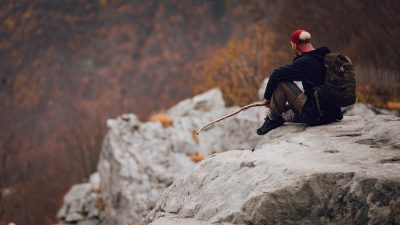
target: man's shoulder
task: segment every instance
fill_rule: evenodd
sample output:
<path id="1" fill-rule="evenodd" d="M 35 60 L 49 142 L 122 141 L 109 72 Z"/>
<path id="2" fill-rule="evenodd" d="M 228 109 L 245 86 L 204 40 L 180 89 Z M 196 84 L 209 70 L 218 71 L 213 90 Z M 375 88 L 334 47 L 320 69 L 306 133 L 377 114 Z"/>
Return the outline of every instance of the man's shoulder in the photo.
<path id="1" fill-rule="evenodd" d="M 324 55 L 331 53 L 330 49 L 327 47 L 320 47 L 314 50 L 303 54 L 303 55 L 307 57 L 308 56 L 313 56 L 322 57 L 322 58 L 326 56 Z"/>
<path id="2" fill-rule="evenodd" d="M 330 50 L 326 47 L 321 47 L 312 51 L 305 53 L 300 56 L 295 58 L 293 61 L 294 64 L 307 64 L 311 62 L 309 61 L 316 61 L 317 58 L 319 60 L 317 61 L 324 60 L 325 55 L 330 53 Z"/>

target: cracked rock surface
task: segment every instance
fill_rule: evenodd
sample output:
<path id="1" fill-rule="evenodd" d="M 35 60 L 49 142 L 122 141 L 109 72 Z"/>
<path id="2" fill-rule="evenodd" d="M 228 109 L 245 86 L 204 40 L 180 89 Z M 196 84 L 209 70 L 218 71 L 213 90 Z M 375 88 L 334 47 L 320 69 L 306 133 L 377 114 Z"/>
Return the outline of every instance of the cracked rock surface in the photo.
<path id="1" fill-rule="evenodd" d="M 88 183 L 80 184 L 72 186 L 69 192 L 65 195 L 64 199 L 64 203 L 62 207 L 58 212 L 57 217 L 60 225 L 67 224 L 90 225 L 97 225 L 101 224 L 103 213 L 104 202 L 99 188 L 100 182 L 100 178 L 98 172 L 91 175 Z"/>
<path id="2" fill-rule="evenodd" d="M 141 224 L 145 225 L 174 224 L 261 224 L 400 224 L 400 131 L 400 118 L 388 115 L 379 115 L 370 117 L 346 116 L 342 122 L 316 127 L 308 127 L 292 124 L 288 124 L 267 134 L 259 143 L 254 150 L 228 151 L 209 158 L 196 167 L 192 173 L 176 180 L 164 193 L 153 210 Z"/>
<path id="3" fill-rule="evenodd" d="M 183 101 L 164 113 L 169 120 L 167 125 L 159 121 L 142 122 L 133 114 L 127 114 L 107 121 L 109 130 L 105 138 L 97 171 L 91 178 L 89 183 L 74 185 L 65 197 L 63 206 L 58 214 L 60 224 L 96 225 L 105 224 L 117 225 L 148 224 L 154 225 L 261 224 L 399 224 L 400 206 L 400 118 L 392 115 L 376 115 L 377 111 L 359 104 L 347 109 L 348 116 L 341 122 L 317 127 L 309 127 L 299 124 L 286 124 L 264 136 L 256 136 L 255 131 L 263 122 L 265 108 L 252 108 L 213 126 L 196 136 L 195 131 L 204 124 L 239 109 L 235 107 L 226 108 L 220 90 L 214 89 Z M 200 163 L 195 163 L 204 158 Z"/>
<path id="4" fill-rule="evenodd" d="M 106 205 L 103 222 L 107 224 L 130 225 L 139 223 L 154 208 L 157 201 L 165 189 L 177 178 L 190 173 L 197 164 L 191 159 L 196 154 L 205 157 L 217 152 L 221 152 L 233 149 L 245 149 L 254 148 L 261 138 L 255 134 L 255 130 L 262 122 L 262 115 L 255 109 L 246 111 L 232 118 L 227 119 L 226 123 L 219 123 L 202 132 L 199 136 L 195 136 L 196 129 L 213 120 L 238 109 L 238 107 L 225 108 L 225 104 L 223 100 L 221 90 L 214 89 L 181 102 L 167 111 L 166 115 L 172 119 L 172 126 L 164 126 L 158 121 L 144 123 L 139 121 L 135 115 L 127 114 L 107 122 L 109 129 L 105 139 L 99 162 L 98 169 L 101 179 L 100 185 Z"/>

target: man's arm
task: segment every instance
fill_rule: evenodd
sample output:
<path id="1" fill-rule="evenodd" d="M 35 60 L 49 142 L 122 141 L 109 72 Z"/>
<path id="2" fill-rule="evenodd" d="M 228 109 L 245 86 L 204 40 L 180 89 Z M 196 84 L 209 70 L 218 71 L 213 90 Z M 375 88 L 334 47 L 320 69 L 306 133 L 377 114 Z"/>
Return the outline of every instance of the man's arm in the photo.
<path id="1" fill-rule="evenodd" d="M 302 66 L 301 60 L 297 60 L 291 64 L 274 70 L 269 79 L 266 89 L 264 93 L 264 98 L 270 100 L 272 95 L 272 93 L 279 82 L 286 81 L 299 81 L 304 80 L 305 76 L 306 76 L 304 70 Z"/>

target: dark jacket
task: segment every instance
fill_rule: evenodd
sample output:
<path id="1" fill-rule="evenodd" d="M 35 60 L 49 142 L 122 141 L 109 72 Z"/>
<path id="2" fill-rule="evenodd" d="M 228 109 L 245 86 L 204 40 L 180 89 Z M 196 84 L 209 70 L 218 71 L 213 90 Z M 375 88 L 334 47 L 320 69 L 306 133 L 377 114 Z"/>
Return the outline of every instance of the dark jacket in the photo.
<path id="1" fill-rule="evenodd" d="M 311 125 L 315 125 L 327 123 L 342 119 L 343 117 L 340 108 L 333 106 L 326 102 L 320 99 L 320 106 L 321 110 L 319 113 L 314 95 L 314 88 L 319 85 L 323 84 L 325 77 L 325 71 L 323 58 L 327 53 L 331 53 L 329 49 L 325 47 L 322 47 L 306 53 L 304 53 L 294 59 L 292 64 L 284 66 L 274 70 L 269 79 L 264 95 L 264 99 L 270 99 L 274 90 L 278 83 L 286 81 L 301 81 L 307 98 L 306 102 L 301 113 L 301 122 L 303 122 Z"/>

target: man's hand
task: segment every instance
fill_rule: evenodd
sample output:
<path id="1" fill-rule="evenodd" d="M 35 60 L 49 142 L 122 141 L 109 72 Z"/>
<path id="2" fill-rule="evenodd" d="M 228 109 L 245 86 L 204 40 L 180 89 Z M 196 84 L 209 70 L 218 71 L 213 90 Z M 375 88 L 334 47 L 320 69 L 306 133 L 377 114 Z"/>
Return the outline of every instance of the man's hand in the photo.
<path id="1" fill-rule="evenodd" d="M 267 107 L 271 106 L 270 105 L 270 100 L 268 99 L 264 99 L 263 104 Z"/>

